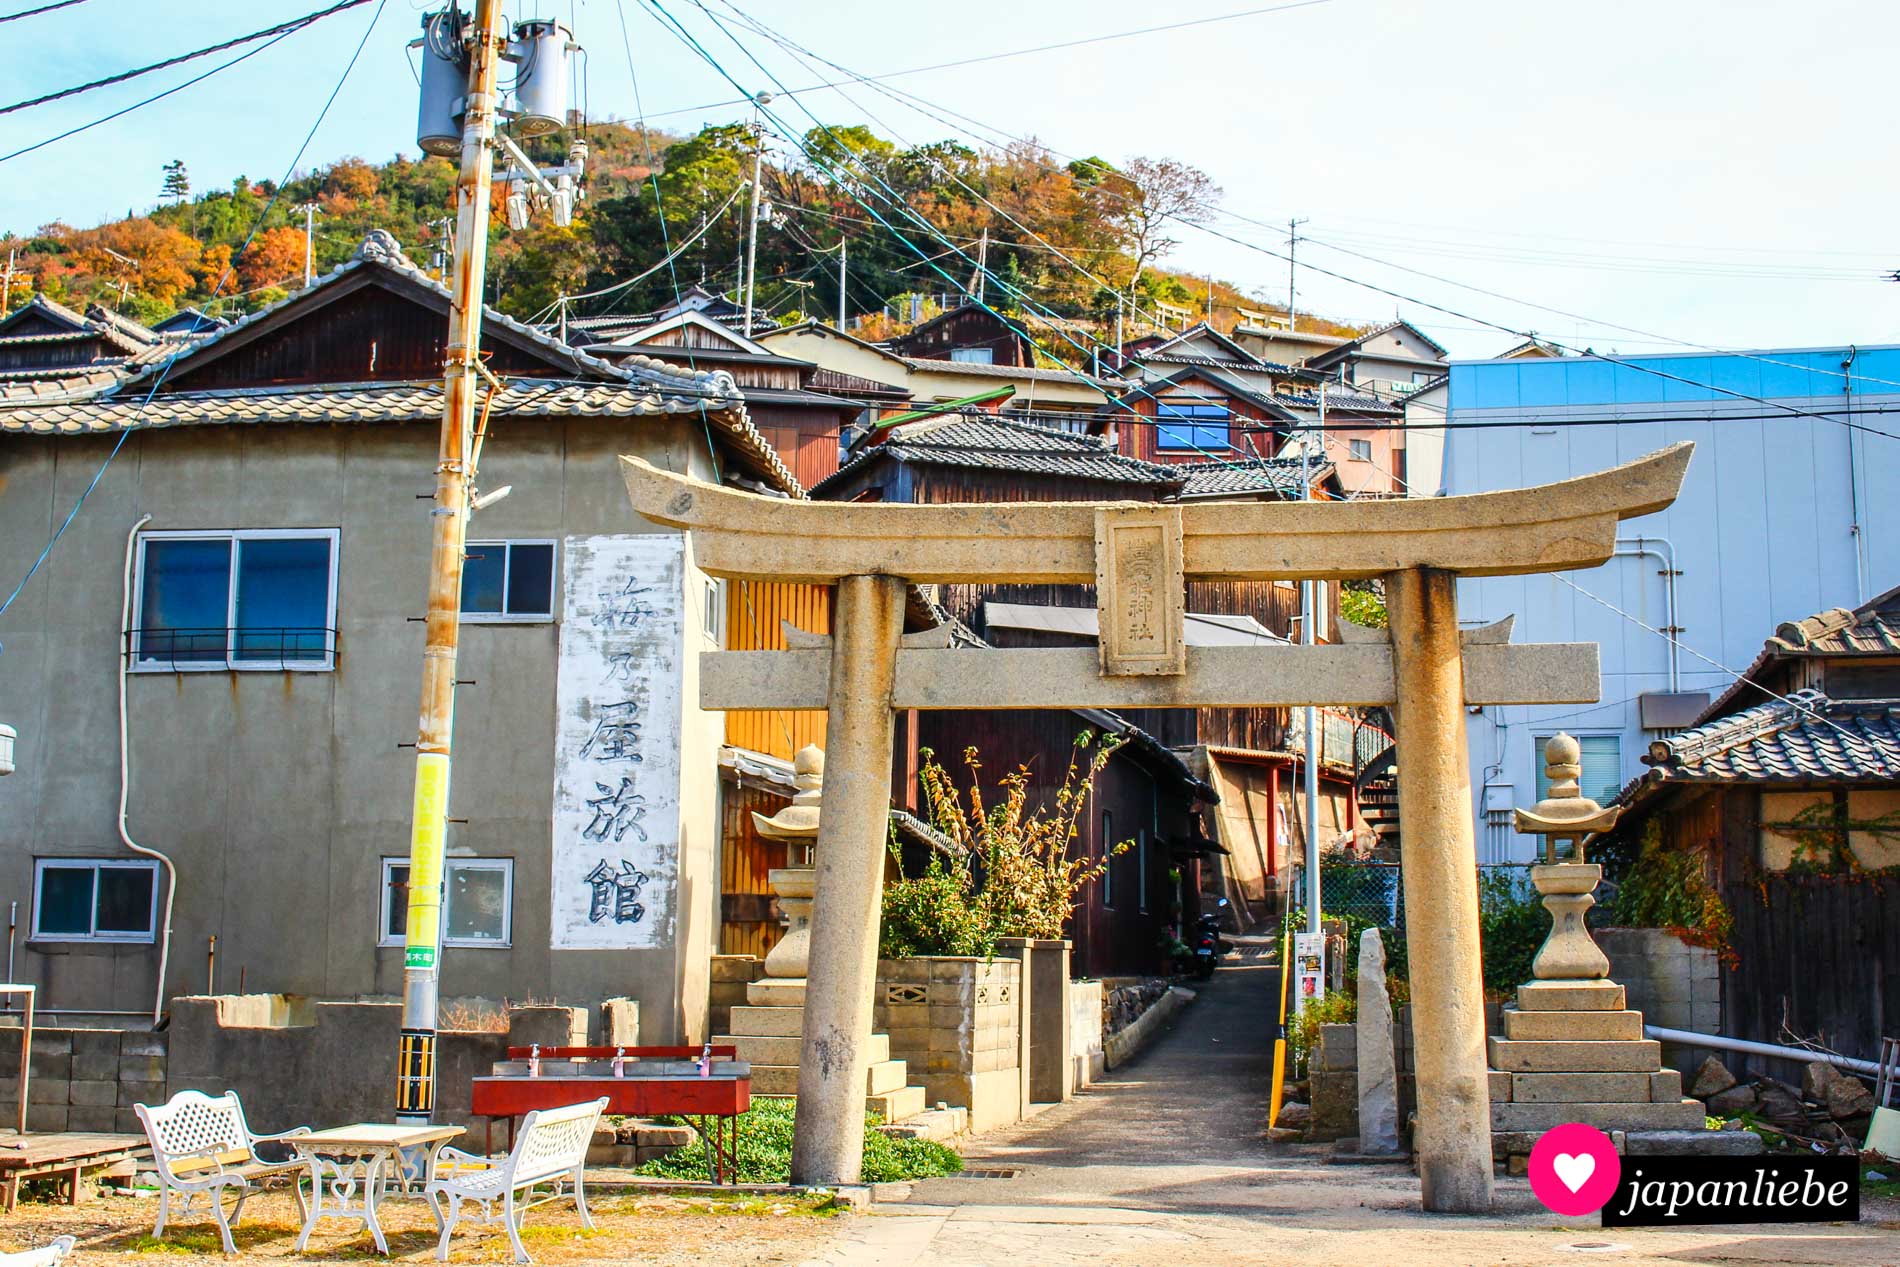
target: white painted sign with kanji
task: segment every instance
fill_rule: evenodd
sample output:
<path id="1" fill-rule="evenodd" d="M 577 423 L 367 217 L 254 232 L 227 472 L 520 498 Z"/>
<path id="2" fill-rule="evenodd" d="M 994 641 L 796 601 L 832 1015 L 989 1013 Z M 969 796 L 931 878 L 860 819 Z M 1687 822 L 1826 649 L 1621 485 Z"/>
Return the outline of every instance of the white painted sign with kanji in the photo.
<path id="1" fill-rule="evenodd" d="M 660 946 L 671 940 L 678 872 L 684 537 L 666 533 L 569 537 L 564 546 L 563 605 L 556 688 L 557 724 L 552 825 L 552 949 L 630 949 Z"/>

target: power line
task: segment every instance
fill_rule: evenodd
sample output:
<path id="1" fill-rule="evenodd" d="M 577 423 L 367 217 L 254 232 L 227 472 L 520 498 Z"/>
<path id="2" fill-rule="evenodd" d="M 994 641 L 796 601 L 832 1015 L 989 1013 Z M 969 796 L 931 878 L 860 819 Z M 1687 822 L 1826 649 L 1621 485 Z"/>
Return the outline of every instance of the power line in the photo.
<path id="1" fill-rule="evenodd" d="M 378 0 L 372 19 L 334 87 L 287 167 L 275 191 L 258 214 L 244 240 L 233 254 L 212 289 L 213 299 L 234 274 L 237 261 L 252 244 L 291 178 L 358 61 L 389 0 Z M 9 609 L 49 558 L 54 549 L 133 432 L 134 426 L 128 425 L 120 434 L 113 447 L 21 580 L 0 605 L 0 615 Z M 140 402 L 133 424 L 150 404 L 179 358 L 188 350 L 190 344 L 182 342 L 161 363 L 151 385 Z M 198 328 L 199 320 L 194 318 L 192 333 Z"/>
<path id="2" fill-rule="evenodd" d="M 111 121 L 191 87 L 264 51 L 292 35 L 295 31 L 287 31 L 234 57 L 188 80 L 125 107 L 32 144 L 0 156 L 0 163 L 19 157 Z"/>
<path id="3" fill-rule="evenodd" d="M 1 115 L 62 99 L 119 83 L 165 68 L 269 37 L 294 32 L 333 14 L 368 3 L 370 0 L 341 0 L 328 8 L 255 32 L 98 80 L 18 102 L 0 108 Z"/>
<path id="4" fill-rule="evenodd" d="M 74 6 L 86 0 L 57 0 L 59 1 L 34 8 L 0 15 L 0 24 L 35 16 Z"/>
<path id="5" fill-rule="evenodd" d="M 1125 31 L 971 57 L 888 72 L 871 78 L 885 80 L 942 70 L 959 68 L 1013 58 L 1160 33 L 1314 6 L 1331 0 L 1296 0 L 1294 2 Z M 659 112 L 650 117 L 662 118 L 751 103 L 751 98 L 740 98 Z M 791 96 L 837 87 L 838 83 L 822 82 L 794 88 L 781 87 L 780 95 Z"/>

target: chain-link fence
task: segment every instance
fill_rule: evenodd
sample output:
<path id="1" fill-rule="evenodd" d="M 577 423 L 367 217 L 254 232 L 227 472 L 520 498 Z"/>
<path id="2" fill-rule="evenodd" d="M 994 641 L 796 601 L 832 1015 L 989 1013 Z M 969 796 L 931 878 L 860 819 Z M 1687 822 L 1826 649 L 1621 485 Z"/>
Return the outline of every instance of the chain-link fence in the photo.
<path id="1" fill-rule="evenodd" d="M 1322 862 L 1320 870 L 1322 915 L 1345 920 L 1351 930 L 1372 927 L 1402 932 L 1405 926 L 1403 874 L 1400 864 L 1384 862 Z M 1495 905 L 1531 900 L 1536 896 L 1529 881 L 1529 863 L 1480 864 L 1476 872 L 1481 904 Z M 1287 921 L 1295 931 L 1305 926 L 1306 883 L 1303 864 L 1293 865 L 1287 891 Z"/>

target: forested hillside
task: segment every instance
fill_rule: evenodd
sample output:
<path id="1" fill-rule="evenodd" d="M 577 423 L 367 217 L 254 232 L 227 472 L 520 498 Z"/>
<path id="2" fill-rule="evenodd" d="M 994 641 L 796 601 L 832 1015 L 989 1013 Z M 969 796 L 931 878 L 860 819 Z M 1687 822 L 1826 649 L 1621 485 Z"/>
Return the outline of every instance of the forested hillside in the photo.
<path id="1" fill-rule="evenodd" d="M 985 151 L 946 141 L 905 150 L 861 127 L 813 130 L 791 160 L 767 150 L 762 179 L 766 200 L 758 247 L 757 304 L 782 321 L 813 314 L 836 320 L 840 243 L 848 259 L 847 301 L 851 318 L 873 317 L 867 332 L 881 338 L 910 316 L 902 296 L 951 294 L 973 282 L 975 257 L 987 250 L 986 302 L 1001 310 L 1099 321 L 1106 332 L 1118 309 L 1153 313 L 1157 301 L 1204 313 L 1211 283 L 1165 268 L 1180 221 L 1204 217 L 1221 192 L 1205 174 L 1170 159 L 1060 161 L 1032 144 Z M 162 201 L 150 211 L 86 229 L 52 220 L 0 242 L 17 253 L 9 303 L 16 308 L 36 290 L 69 305 L 102 302 L 149 321 L 191 304 L 232 315 L 276 300 L 303 283 L 305 205 L 315 205 L 315 267 L 319 274 L 343 260 L 372 227 L 393 232 L 420 266 L 429 267 L 448 212 L 454 170 L 446 159 L 397 157 L 379 165 L 348 157 L 276 187 L 240 177 L 227 189 L 193 190 L 181 164 L 153 173 Z M 542 217 L 522 232 L 508 229 L 497 205 L 490 250 L 489 296 L 503 311 L 545 320 L 558 298 L 637 280 L 605 296 L 571 302 L 570 316 L 651 309 L 691 284 L 736 293 L 742 268 L 753 136 L 743 125 L 711 126 L 688 138 L 611 121 L 588 126 L 588 195 L 570 227 L 555 227 Z M 1211 288 L 1216 324 L 1234 325 L 1238 309 L 1280 313 L 1284 306 L 1216 281 Z M 567 138 L 546 138 L 529 148 L 545 164 L 560 162 Z M 1350 333 L 1353 329 L 1302 316 L 1308 328 Z M 238 251 L 266 206 L 270 207 L 248 248 Z M 1071 360 L 1080 354 L 1071 344 L 1051 348 Z M 668 265 L 655 266 L 699 233 Z"/>

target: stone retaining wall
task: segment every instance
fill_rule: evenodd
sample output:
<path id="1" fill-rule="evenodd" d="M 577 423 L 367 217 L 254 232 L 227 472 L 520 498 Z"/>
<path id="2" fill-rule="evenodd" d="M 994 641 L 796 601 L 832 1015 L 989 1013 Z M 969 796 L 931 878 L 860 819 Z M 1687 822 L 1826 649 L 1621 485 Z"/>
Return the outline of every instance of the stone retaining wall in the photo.
<path id="1" fill-rule="evenodd" d="M 1000 958 L 928 957 L 879 961 L 874 1030 L 889 1037 L 892 1058 L 907 1061 L 910 1085 L 924 1085 L 928 1103 L 942 1102 L 969 1108 L 971 1129 L 978 1132 L 1019 1120 L 1023 1113 L 1020 1037 L 1021 960 Z"/>

